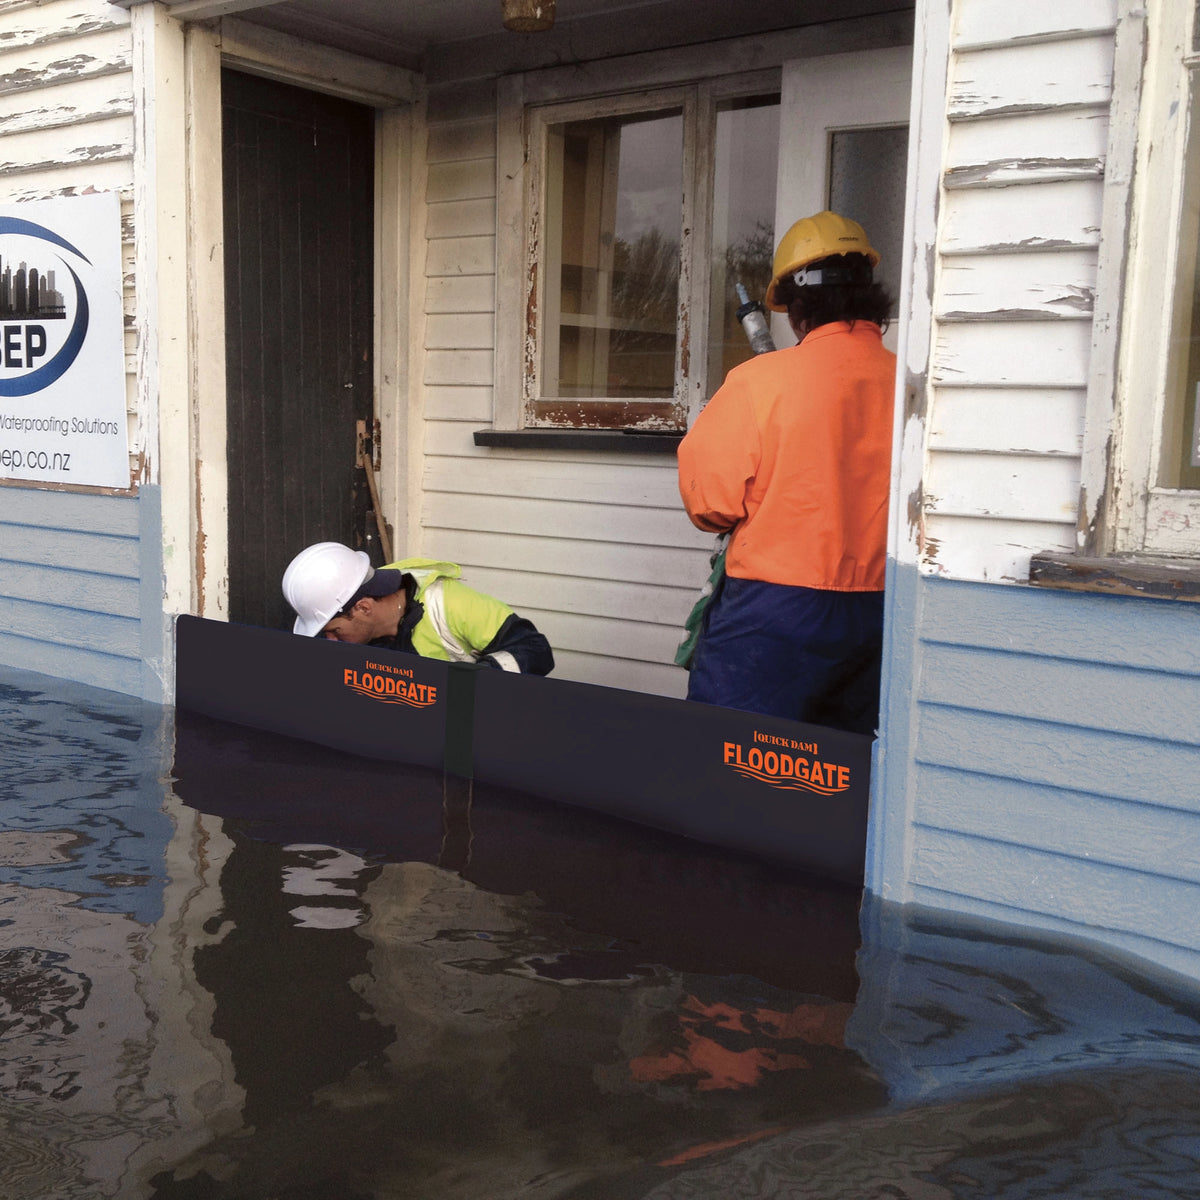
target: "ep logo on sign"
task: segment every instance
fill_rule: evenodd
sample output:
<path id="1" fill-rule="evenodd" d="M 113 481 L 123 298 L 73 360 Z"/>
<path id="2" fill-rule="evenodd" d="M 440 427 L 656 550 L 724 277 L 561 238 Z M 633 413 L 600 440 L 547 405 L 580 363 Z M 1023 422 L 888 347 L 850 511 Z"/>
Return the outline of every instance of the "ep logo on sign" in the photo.
<path id="1" fill-rule="evenodd" d="M 125 388 L 119 197 L 113 193 L 0 206 L 0 479 L 128 488 L 129 474 Z"/>
<path id="2" fill-rule="evenodd" d="M 0 396 L 21 396 L 38 392 L 62 376 L 75 361 L 88 331 L 89 307 L 86 290 L 70 260 L 91 267 L 83 253 L 52 230 L 31 221 L 0 215 L 0 367 Z M 68 289 L 67 294 L 59 290 L 60 284 Z"/>

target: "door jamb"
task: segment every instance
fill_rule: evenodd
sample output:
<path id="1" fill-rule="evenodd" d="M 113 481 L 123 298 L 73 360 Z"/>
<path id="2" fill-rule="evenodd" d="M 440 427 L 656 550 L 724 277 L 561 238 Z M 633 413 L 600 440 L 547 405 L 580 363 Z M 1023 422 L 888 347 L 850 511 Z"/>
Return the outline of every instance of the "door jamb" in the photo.
<path id="1" fill-rule="evenodd" d="M 868 128 L 909 122 L 912 82 L 912 46 L 898 46 L 790 60 L 783 64 L 780 150 L 777 186 L 775 231 L 777 239 L 797 220 L 827 207 L 829 177 L 829 133 L 836 129 Z M 785 317 L 775 313 L 771 319 L 777 345 L 790 345 L 792 340 Z M 897 333 L 895 323 L 885 334 L 885 344 L 894 350 Z"/>
<path id="2" fill-rule="evenodd" d="M 160 435 L 164 444 L 189 445 L 191 470 L 187 480 L 163 481 L 164 491 L 187 489 L 187 502 L 164 506 L 164 544 L 192 547 L 190 588 L 180 579 L 172 591 L 177 603 L 189 594 L 195 614 L 214 619 L 228 619 L 229 563 L 227 497 L 223 210 L 223 173 L 221 169 L 221 67 L 226 66 L 368 105 L 376 109 L 375 146 L 374 409 L 383 445 L 390 449 L 380 483 L 385 515 L 399 535 L 408 533 L 408 331 L 410 307 L 409 233 L 412 207 L 409 187 L 415 113 L 420 97 L 419 80 L 411 72 L 227 19 L 185 26 L 186 153 L 188 404 L 161 409 Z M 187 528 L 167 528 L 186 518 Z"/>

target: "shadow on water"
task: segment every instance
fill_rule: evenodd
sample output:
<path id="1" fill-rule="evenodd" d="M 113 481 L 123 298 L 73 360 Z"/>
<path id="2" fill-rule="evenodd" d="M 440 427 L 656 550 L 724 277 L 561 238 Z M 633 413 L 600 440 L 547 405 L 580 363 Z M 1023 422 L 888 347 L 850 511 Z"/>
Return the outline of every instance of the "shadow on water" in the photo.
<path id="1" fill-rule="evenodd" d="M 5 738 L 0 836 L 0 1196 L 150 1200 L 355 1200 L 368 1197 L 486 1198 L 911 1197 L 915 1199 L 1200 1195 L 1200 1002 L 1190 988 L 1029 934 L 860 901 L 856 891 L 587 813 L 426 771 L 370 761 L 18 672 L 0 673 Z"/>

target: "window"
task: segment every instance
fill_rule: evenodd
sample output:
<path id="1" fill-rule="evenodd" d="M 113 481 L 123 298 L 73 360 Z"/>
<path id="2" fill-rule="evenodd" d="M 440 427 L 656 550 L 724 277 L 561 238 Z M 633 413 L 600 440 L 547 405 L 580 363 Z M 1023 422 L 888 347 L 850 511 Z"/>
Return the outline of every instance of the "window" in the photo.
<path id="1" fill-rule="evenodd" d="M 614 443 L 595 431 L 639 431 L 648 436 L 615 439 L 641 451 L 673 443 L 652 433 L 681 434 L 734 366 L 752 355 L 737 316 L 740 283 L 750 298 L 761 299 L 769 282 L 776 231 L 836 200 L 839 210 L 870 223 L 894 270 L 899 263 L 912 54 L 909 44 L 810 56 L 807 36 L 780 34 L 720 54 L 710 46 L 503 77 L 498 82 L 496 329 L 493 428 L 474 434 L 480 445 Z M 788 345 L 786 319 L 776 314 L 771 323 L 778 345 Z M 735 74 L 722 64 L 749 58 L 755 69 Z"/>
<path id="2" fill-rule="evenodd" d="M 1101 268 L 1110 267 L 1115 297 L 1112 308 L 1121 313 L 1116 351 L 1115 386 L 1102 369 L 1098 396 L 1091 399 L 1085 442 L 1084 491 L 1090 538 L 1085 548 L 1097 554 L 1140 554 L 1200 558 L 1200 216 L 1200 28 L 1194 3 L 1145 6 L 1124 5 L 1118 35 Z M 1114 395 L 1115 415 L 1105 407 L 1104 390 Z M 1089 518 L 1088 492 L 1102 499 Z"/>
<path id="3" fill-rule="evenodd" d="M 1200 90 L 1196 87 L 1200 57 L 1193 52 L 1182 59 L 1185 77 L 1181 82 L 1191 94 L 1187 112 L 1180 195 L 1178 269 L 1175 280 L 1173 310 L 1175 318 L 1169 341 L 1159 486 L 1200 491 L 1200 407 L 1196 404 L 1200 381 L 1200 226 Z"/>
<path id="4" fill-rule="evenodd" d="M 521 190 L 510 194 L 522 217 L 508 226 L 526 235 L 508 246 L 507 257 L 522 284 L 519 295 L 509 288 L 512 310 L 523 314 L 518 353 L 497 349 L 497 424 L 516 428 L 684 431 L 690 414 L 719 384 L 728 369 L 752 354 L 737 318 L 739 283 L 749 295 L 760 299 L 769 280 L 774 239 L 779 133 L 779 71 L 773 70 L 735 79 L 713 80 L 627 95 L 519 107 L 510 96 L 510 121 L 501 112 L 501 129 L 512 123 L 521 129 Z M 506 285 L 505 248 L 501 246 L 498 291 Z M 502 215 L 506 156 L 502 147 Z M 505 401 L 515 391 L 518 405 Z"/>
<path id="5" fill-rule="evenodd" d="M 545 276 L 542 282 L 543 334 L 537 404 L 554 424 L 555 402 L 607 397 L 624 403 L 643 398 L 647 409 L 674 398 L 678 335 L 679 261 L 683 241 L 679 198 L 682 193 L 682 112 L 669 109 L 663 112 L 550 124 L 546 129 Z"/>

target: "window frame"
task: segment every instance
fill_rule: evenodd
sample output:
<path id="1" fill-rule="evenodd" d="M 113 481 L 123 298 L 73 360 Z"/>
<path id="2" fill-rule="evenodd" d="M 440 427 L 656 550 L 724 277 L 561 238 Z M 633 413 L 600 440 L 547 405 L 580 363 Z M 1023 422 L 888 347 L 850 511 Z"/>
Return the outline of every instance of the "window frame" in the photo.
<path id="1" fill-rule="evenodd" d="M 1200 48 L 1194 48 L 1200 5 L 1143 5 L 1133 0 L 1121 0 L 1118 18 L 1091 373 L 1083 453 L 1078 552 L 1098 559 L 1134 556 L 1200 560 L 1200 491 L 1160 485 L 1164 456 L 1174 435 L 1166 427 L 1175 403 L 1172 378 L 1178 367 L 1172 355 L 1172 339 L 1184 317 L 1177 299 L 1190 284 L 1197 239 L 1196 193 L 1200 182 L 1193 173 L 1188 196 L 1188 137 L 1194 138 L 1193 157 L 1200 157 Z"/>
<path id="2" fill-rule="evenodd" d="M 701 216 L 697 199 L 704 186 L 697 154 L 700 137 L 700 100 L 695 87 L 671 87 L 595 100 L 576 100 L 528 108 L 525 114 L 528 157 L 526 207 L 530 237 L 526 249 L 527 354 L 522 377 L 522 399 L 526 428 L 613 428 L 598 419 L 606 406 L 610 415 L 618 416 L 622 409 L 628 418 L 618 428 L 679 430 L 686 419 L 686 407 L 679 398 L 690 391 L 691 361 L 686 351 L 694 324 L 688 296 L 696 268 L 694 250 Z M 548 336 L 548 319 L 558 311 L 549 294 L 556 289 L 547 272 L 538 269 L 548 256 L 533 253 L 537 247 L 549 247 L 548 189 L 554 185 L 547 172 L 550 131 L 555 127 L 599 117 L 625 117 L 677 111 L 681 113 L 683 136 L 682 175 L 683 194 L 680 228 L 680 274 L 675 316 L 674 394 L 670 400 L 638 396 L 620 400 L 604 397 L 556 398 L 544 395 L 542 383 L 556 352 Z M 582 417 L 595 406 L 596 420 L 556 421 L 541 418 L 540 409 L 577 409 Z"/>
<path id="3" fill-rule="evenodd" d="M 496 329 L 493 430 L 546 434 L 588 431 L 683 434 L 719 380 L 708 381 L 707 344 L 709 321 L 707 250 L 711 237 L 716 111 L 720 102 L 732 97 L 782 91 L 783 46 L 776 64 L 751 70 L 722 71 L 688 55 L 670 62 L 653 55 L 636 70 L 614 68 L 585 73 L 564 69 L 501 78 L 497 86 L 498 121 Z M 682 237 L 674 396 L 669 400 L 542 400 L 539 391 L 545 316 L 539 272 L 542 246 L 545 131 L 550 124 L 613 115 L 617 116 L 680 107 L 684 113 Z M 598 404 L 624 406 L 634 418 L 642 405 L 653 406 L 642 418 L 617 425 L 594 422 L 551 424 L 537 421 L 537 402 L 568 406 Z"/>

